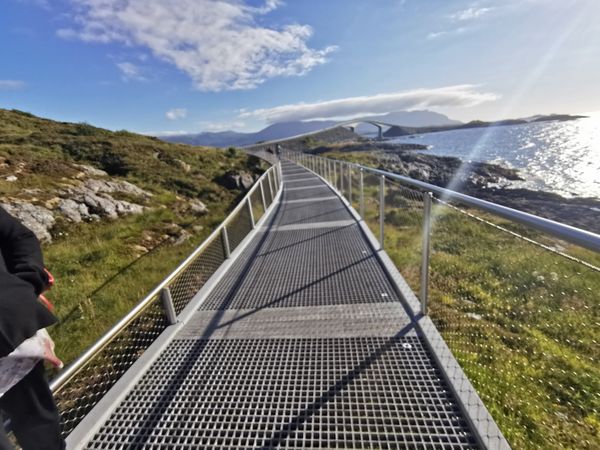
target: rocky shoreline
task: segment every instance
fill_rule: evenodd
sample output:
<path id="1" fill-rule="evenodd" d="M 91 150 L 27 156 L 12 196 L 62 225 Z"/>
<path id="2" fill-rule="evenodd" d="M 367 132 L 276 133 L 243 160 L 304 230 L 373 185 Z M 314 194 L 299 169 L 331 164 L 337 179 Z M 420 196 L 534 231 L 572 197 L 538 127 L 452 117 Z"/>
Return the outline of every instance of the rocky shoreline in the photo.
<path id="1" fill-rule="evenodd" d="M 600 208 L 600 199 L 590 198 L 566 198 L 553 193 L 511 187 L 513 182 L 522 180 L 517 170 L 503 167 L 497 164 L 481 163 L 463 163 L 459 158 L 436 156 L 413 151 L 425 147 L 419 144 L 395 144 L 371 142 L 358 142 L 332 146 L 322 146 L 313 149 L 309 152 L 318 154 L 330 151 L 343 152 L 367 152 L 374 158 L 379 169 L 396 173 L 446 188 L 452 182 L 452 189 L 469 195 L 590 231 L 596 233 L 600 233 L 600 223 L 597 219 Z"/>

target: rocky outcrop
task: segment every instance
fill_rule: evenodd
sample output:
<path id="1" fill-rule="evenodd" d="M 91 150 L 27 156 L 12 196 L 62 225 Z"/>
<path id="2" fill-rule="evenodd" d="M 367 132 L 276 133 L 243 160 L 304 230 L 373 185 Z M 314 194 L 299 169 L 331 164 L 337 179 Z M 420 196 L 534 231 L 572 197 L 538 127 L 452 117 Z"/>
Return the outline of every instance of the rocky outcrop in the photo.
<path id="1" fill-rule="evenodd" d="M 152 194 L 126 181 L 111 181 L 95 179 L 88 179 L 82 185 L 70 189 L 70 192 L 74 194 L 86 194 L 91 193 L 95 194 L 104 193 L 122 193 L 145 198 L 152 197 Z"/>
<path id="2" fill-rule="evenodd" d="M 228 189 L 236 189 L 247 190 L 251 188 L 256 178 L 251 173 L 244 171 L 236 172 L 230 171 L 221 176 L 216 181 L 223 186 Z"/>
<path id="3" fill-rule="evenodd" d="M 32 230 L 42 242 L 52 242 L 51 231 L 59 217 L 75 223 L 98 220 L 104 218 L 115 219 L 121 216 L 142 213 L 145 209 L 143 205 L 114 197 L 118 195 L 144 200 L 150 198 L 152 194 L 126 181 L 115 181 L 99 179 L 87 179 L 83 181 L 76 181 L 81 176 L 76 176 L 74 181 L 79 184 L 69 186 L 58 192 L 58 196 L 42 201 L 38 200 L 36 194 L 42 192 L 35 189 L 23 190 L 30 197 L 26 199 L 7 199 L 2 205 L 7 211 L 22 221 L 26 226 Z M 83 174 L 93 174 L 97 176 L 107 176 L 106 172 L 87 166 L 77 165 Z M 200 214 L 208 210 L 204 204 L 198 202 L 193 205 L 195 213 Z"/>
<path id="4" fill-rule="evenodd" d="M 75 167 L 81 170 L 81 172 L 85 175 L 97 177 L 106 176 L 108 176 L 108 173 L 104 171 L 88 165 L 76 164 L 75 163 Z"/>
<path id="5" fill-rule="evenodd" d="M 1 206 L 12 215 L 19 219 L 22 223 L 34 232 L 40 241 L 47 242 L 52 242 L 52 237 L 49 230 L 54 226 L 55 222 L 54 214 L 46 208 L 25 202 L 15 202 L 13 203 L 2 203 Z"/>
<path id="6" fill-rule="evenodd" d="M 126 181 L 111 181 L 95 179 L 89 179 L 80 185 L 67 188 L 61 192 L 62 198 L 58 205 L 58 210 L 69 220 L 76 223 L 103 218 L 115 219 L 120 216 L 143 213 L 144 209 L 142 205 L 125 200 L 115 199 L 111 194 L 119 193 L 141 198 L 150 198 L 152 194 Z"/>
<path id="7" fill-rule="evenodd" d="M 206 205 L 202 202 L 198 200 L 191 200 L 189 203 L 189 207 L 192 212 L 197 215 L 202 215 L 206 214 L 209 211 Z"/>
<path id="8" fill-rule="evenodd" d="M 175 159 L 174 161 L 177 166 L 182 169 L 184 173 L 189 173 L 191 170 L 191 165 L 182 160 L 178 159 Z"/>

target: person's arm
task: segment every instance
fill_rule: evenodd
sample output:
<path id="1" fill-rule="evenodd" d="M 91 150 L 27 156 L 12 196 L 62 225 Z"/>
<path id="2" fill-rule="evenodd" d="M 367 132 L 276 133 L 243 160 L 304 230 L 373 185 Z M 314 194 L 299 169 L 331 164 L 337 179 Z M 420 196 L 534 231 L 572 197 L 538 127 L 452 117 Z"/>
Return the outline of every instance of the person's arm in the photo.
<path id="1" fill-rule="evenodd" d="M 0 207 L 0 250 L 4 259 L 8 272 L 29 283 L 33 286 L 36 294 L 38 295 L 48 288 L 49 279 L 44 269 L 44 263 L 40 244 L 34 233 L 26 227 L 17 219 Z"/>

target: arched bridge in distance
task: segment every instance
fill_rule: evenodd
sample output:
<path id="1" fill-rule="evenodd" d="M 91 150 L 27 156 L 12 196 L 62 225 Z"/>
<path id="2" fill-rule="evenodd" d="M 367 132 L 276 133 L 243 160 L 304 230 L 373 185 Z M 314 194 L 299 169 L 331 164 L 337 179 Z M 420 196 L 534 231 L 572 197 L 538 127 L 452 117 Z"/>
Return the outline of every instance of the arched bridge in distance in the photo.
<path id="1" fill-rule="evenodd" d="M 510 446 L 428 315 L 427 294 L 431 196 L 414 180 L 393 194 L 403 196 L 404 205 L 418 205 L 422 232 L 420 287 L 416 295 L 384 250 L 386 179 L 383 173 L 369 172 L 379 184 L 380 233 L 371 231 L 366 193 L 374 191 L 361 167 L 283 149 L 279 160 L 268 151 L 272 142 L 246 149 L 273 164 L 230 215 L 199 248 L 106 335 L 51 383 L 63 418 L 69 449 L 202 449 L 342 448 L 365 449 L 427 448 L 448 449 L 484 448 L 504 449 Z M 600 237 L 537 218 L 533 226 L 598 251 Z M 478 205 L 521 222 L 527 218 L 506 208 L 484 202 Z"/>
<path id="2" fill-rule="evenodd" d="M 377 129 L 377 140 L 383 140 L 383 133 L 384 128 L 390 128 L 396 126 L 396 125 L 374 120 L 364 119 L 360 120 L 351 120 L 344 122 L 338 123 L 335 127 L 341 127 L 349 129 L 351 132 L 355 132 L 358 125 L 361 124 L 367 124 L 371 125 Z"/>

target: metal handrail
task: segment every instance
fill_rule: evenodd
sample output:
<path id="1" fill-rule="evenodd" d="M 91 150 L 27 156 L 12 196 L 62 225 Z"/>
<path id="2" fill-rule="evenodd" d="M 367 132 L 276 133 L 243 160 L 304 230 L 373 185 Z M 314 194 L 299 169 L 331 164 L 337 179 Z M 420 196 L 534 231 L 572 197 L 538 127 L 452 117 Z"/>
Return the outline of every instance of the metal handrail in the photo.
<path id="1" fill-rule="evenodd" d="M 251 196 L 262 182 L 264 178 L 268 177 L 270 173 L 281 169 L 278 164 L 272 166 L 264 172 L 234 209 L 230 213 L 225 219 L 183 262 L 160 283 L 127 314 L 120 320 L 108 331 L 75 360 L 59 373 L 50 383 L 50 388 L 54 394 L 57 392 L 74 376 L 122 330 L 134 320 L 169 284 L 195 260 L 196 256 L 202 252 L 222 231 L 234 216 L 245 206 Z M 281 180 L 277 186 L 281 187 Z"/>
<path id="2" fill-rule="evenodd" d="M 342 161 L 345 164 L 370 173 L 381 176 L 439 195 L 446 200 L 450 200 L 485 211 L 538 230 L 560 239 L 600 253 L 600 235 L 568 225 L 484 200 L 404 176 L 359 164 Z M 331 161 L 341 161 L 314 155 L 309 155 L 315 158 L 320 158 Z M 287 151 L 291 153 L 300 154 L 300 152 Z"/>

